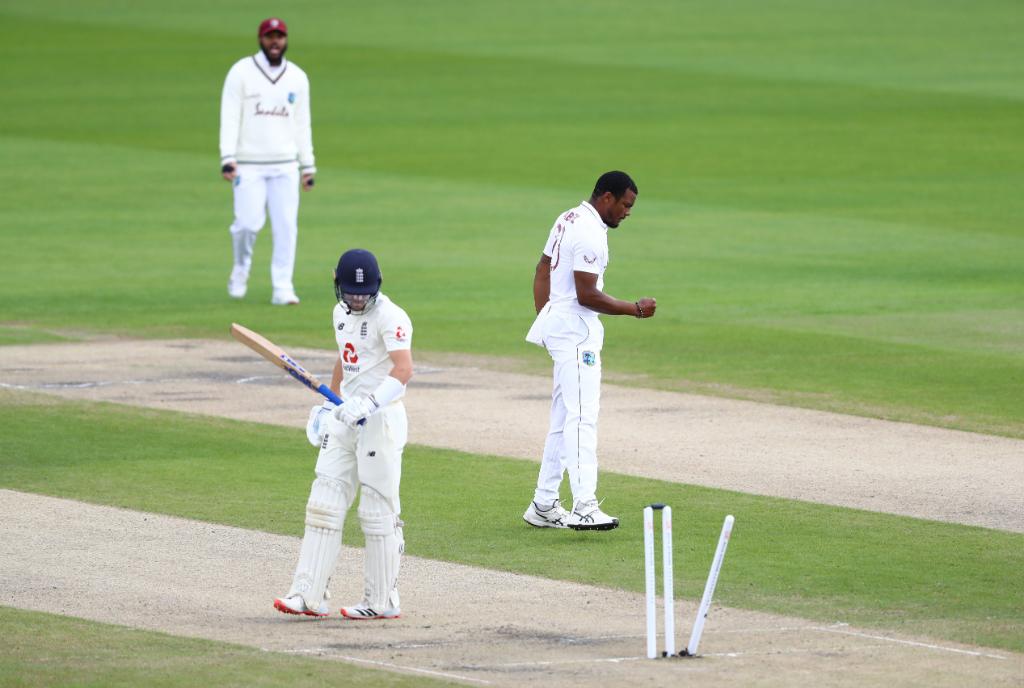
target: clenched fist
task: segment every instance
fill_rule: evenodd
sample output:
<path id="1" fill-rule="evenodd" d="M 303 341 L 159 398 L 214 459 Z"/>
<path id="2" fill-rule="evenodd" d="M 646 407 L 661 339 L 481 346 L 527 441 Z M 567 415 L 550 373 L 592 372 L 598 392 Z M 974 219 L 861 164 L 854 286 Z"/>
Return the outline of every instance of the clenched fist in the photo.
<path id="1" fill-rule="evenodd" d="M 654 316 L 656 308 L 656 299 L 652 297 L 642 297 L 635 303 L 636 307 L 636 318 L 648 318 Z"/>

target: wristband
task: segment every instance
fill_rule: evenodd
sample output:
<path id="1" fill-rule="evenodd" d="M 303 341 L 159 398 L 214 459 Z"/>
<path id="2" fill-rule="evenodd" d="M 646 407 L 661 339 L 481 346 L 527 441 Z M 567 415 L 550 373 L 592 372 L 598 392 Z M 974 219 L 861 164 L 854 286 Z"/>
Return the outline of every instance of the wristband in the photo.
<path id="1" fill-rule="evenodd" d="M 641 320 L 645 315 L 643 310 L 638 301 L 634 304 L 636 308 L 636 317 Z"/>
<path id="2" fill-rule="evenodd" d="M 405 385 L 393 377 L 389 376 L 369 395 L 368 399 L 375 405 L 375 410 L 394 401 L 404 393 L 405 389 Z"/>

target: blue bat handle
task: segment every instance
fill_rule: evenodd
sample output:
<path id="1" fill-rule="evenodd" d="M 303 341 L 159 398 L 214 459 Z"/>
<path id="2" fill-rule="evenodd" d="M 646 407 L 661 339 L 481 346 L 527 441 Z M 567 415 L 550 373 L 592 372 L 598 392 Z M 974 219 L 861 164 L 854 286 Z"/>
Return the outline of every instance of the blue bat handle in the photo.
<path id="1" fill-rule="evenodd" d="M 343 403 L 341 398 L 334 394 L 332 390 L 325 384 L 321 384 L 317 390 L 321 394 L 328 399 L 337 405 L 341 405 Z"/>
<path id="2" fill-rule="evenodd" d="M 337 405 L 342 405 L 343 403 L 342 399 L 335 394 L 333 392 L 326 384 L 321 384 L 317 391 L 325 397 Z M 359 421 L 358 425 L 364 425 L 366 421 L 365 418 Z"/>

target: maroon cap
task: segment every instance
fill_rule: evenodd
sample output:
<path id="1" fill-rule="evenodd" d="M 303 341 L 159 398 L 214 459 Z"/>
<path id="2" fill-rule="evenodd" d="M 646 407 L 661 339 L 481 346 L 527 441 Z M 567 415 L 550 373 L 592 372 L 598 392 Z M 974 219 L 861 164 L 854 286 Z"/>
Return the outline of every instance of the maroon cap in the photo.
<path id="1" fill-rule="evenodd" d="M 266 34 L 273 31 L 278 31 L 285 35 L 288 33 L 287 26 L 284 21 L 277 18 L 267 18 L 260 24 L 258 32 L 258 37 L 261 37 Z"/>

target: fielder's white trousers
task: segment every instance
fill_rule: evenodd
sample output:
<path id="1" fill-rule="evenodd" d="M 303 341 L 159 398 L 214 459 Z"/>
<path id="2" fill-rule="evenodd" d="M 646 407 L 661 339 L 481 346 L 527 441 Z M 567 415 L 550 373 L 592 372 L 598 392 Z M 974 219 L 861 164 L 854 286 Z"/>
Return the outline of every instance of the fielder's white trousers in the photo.
<path id="1" fill-rule="evenodd" d="M 604 329 L 596 314 L 587 316 L 576 313 L 549 312 L 540 325 L 543 343 L 553 361 L 553 386 L 549 428 L 535 492 L 535 500 L 539 503 L 557 499 L 563 474 L 568 473 L 574 503 L 595 498 L 597 486 L 597 425 L 600 403 L 601 363 Z"/>
<path id="2" fill-rule="evenodd" d="M 268 211 L 270 216 L 273 242 L 271 265 L 271 279 L 274 293 L 287 296 L 294 293 L 293 278 L 297 239 L 297 222 L 299 202 L 299 175 L 297 162 L 274 165 L 239 164 L 233 187 L 234 195 L 234 221 L 230 228 L 235 248 L 232 278 L 244 284 L 248 277 L 251 265 L 253 241 L 244 242 L 234 241 L 240 233 L 249 233 L 253 239 L 265 224 Z"/>

